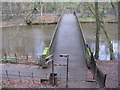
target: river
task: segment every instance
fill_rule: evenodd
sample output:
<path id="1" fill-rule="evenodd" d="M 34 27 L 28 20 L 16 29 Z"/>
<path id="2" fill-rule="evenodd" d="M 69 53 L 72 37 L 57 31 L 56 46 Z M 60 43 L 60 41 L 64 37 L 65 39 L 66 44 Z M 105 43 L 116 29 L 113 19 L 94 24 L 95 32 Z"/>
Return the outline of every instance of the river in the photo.
<path id="1" fill-rule="evenodd" d="M 44 49 L 44 47 L 49 45 L 51 39 L 56 25 L 33 25 L 29 26 L 19 26 L 3 27 L 2 30 L 2 48 L 0 48 L 1 51 L 2 49 L 2 54 L 7 53 L 8 56 L 14 56 L 12 55 L 17 54 L 19 56 L 23 56 L 28 55 L 30 59 L 31 58 L 36 58 L 40 57 Z M 94 53 L 95 51 L 95 24 L 93 23 L 83 23 L 81 24 L 86 41 L 91 48 Z M 117 24 L 106 24 L 107 29 L 112 41 L 114 49 L 115 59 L 116 60 L 118 60 L 118 33 Z M 102 60 L 109 60 L 110 58 L 108 46 L 106 38 L 102 30 L 101 29 L 100 40 L 100 55 L 99 59 Z"/>
<path id="2" fill-rule="evenodd" d="M 3 54 L 6 53 L 7 53 L 8 56 L 12 56 L 16 53 L 19 56 L 23 56 L 27 55 L 31 58 L 33 58 L 41 56 L 42 53 L 44 49 L 44 47 L 49 45 L 52 35 L 54 31 L 55 25 L 32 25 L 28 26 L 24 26 L 6 27 L 2 28 L 2 50 Z"/>
<path id="3" fill-rule="evenodd" d="M 96 36 L 95 37 L 96 31 L 95 33 L 96 29 L 96 24 L 94 23 L 82 23 L 81 26 L 83 30 L 84 35 L 87 43 L 90 47 L 93 53 L 95 53 L 95 42 L 96 38 L 95 40 Z M 118 25 L 116 24 L 110 24 L 106 23 L 105 26 L 107 28 L 108 32 L 109 35 L 113 44 L 114 54 L 115 60 L 118 60 Z M 106 37 L 102 29 L 100 31 L 100 44 L 99 49 L 100 47 L 99 55 L 99 59 L 102 60 L 110 60 L 110 55 L 107 41 Z"/>

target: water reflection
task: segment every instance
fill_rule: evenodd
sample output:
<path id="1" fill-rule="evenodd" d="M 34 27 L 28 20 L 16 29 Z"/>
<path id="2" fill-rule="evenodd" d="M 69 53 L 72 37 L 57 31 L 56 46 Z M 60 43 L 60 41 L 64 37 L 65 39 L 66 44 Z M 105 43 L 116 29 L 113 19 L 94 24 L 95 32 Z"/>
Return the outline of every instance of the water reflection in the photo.
<path id="1" fill-rule="evenodd" d="M 95 53 L 95 37 L 96 25 L 92 23 L 83 23 L 85 24 L 81 24 L 84 34 L 86 41 L 89 45 L 90 46 L 92 51 Z M 118 25 L 119 24 L 107 24 L 105 25 L 108 30 L 108 32 L 111 38 L 113 44 L 114 52 L 115 60 L 118 60 L 118 27 L 117 29 Z M 106 38 L 102 29 L 101 28 L 100 35 L 100 48 L 99 57 L 100 55 L 99 59 L 102 60 L 110 60 L 110 55 L 108 46 Z"/>
<path id="2" fill-rule="evenodd" d="M 6 27 L 2 28 L 2 52 L 3 54 L 6 53 L 10 56 L 12 56 L 16 53 L 19 56 L 24 56 L 28 54 L 30 58 L 31 57 L 32 58 L 41 56 L 41 55 L 43 51 L 45 46 L 49 46 L 48 45 L 51 39 L 52 35 L 54 31 L 55 25 L 40 25 L 38 26 L 24 26 L 16 27 L 18 26 L 14 27 Z"/>
<path id="3" fill-rule="evenodd" d="M 30 58 L 31 56 L 32 58 L 41 56 L 41 55 L 43 51 L 44 47 L 49 45 L 51 39 L 56 25 L 36 25 L 38 26 L 34 25 L 36 26 L 30 26 L 10 27 L 6 27 L 2 28 L 2 47 L 0 50 L 1 52 L 1 49 L 3 54 L 6 53 L 10 56 L 12 56 L 16 53 L 19 56 L 26 56 L 24 55 L 28 54 Z M 95 53 L 95 34 L 96 28 L 95 24 L 90 24 L 92 23 L 87 24 L 81 24 L 82 26 L 86 41 L 89 45 L 90 46 L 92 51 Z M 112 40 L 114 50 L 115 58 L 117 61 L 118 59 L 118 33 L 117 24 L 106 24 L 107 29 L 109 30 L 108 32 Z M 100 39 L 100 53 L 99 51 L 100 56 L 99 59 L 102 60 L 109 60 L 110 58 L 110 56 L 107 41 L 105 36 L 103 30 L 101 30 Z M 1 42 L 0 45 L 1 46 Z"/>

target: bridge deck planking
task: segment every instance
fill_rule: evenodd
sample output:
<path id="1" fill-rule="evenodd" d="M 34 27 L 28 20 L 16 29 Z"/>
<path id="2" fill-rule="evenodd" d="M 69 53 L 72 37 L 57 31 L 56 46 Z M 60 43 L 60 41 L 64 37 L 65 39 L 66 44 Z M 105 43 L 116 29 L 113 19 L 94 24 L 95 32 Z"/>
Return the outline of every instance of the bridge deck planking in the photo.
<path id="1" fill-rule="evenodd" d="M 92 82 L 86 83 L 82 81 L 87 80 L 87 69 L 86 65 L 84 52 L 83 43 L 82 37 L 80 36 L 79 29 L 76 18 L 73 14 L 65 14 L 62 18 L 62 19 L 59 25 L 56 38 L 55 39 L 56 43 L 54 47 L 54 60 L 55 64 L 66 64 L 67 62 L 66 58 L 64 57 L 65 58 L 60 58 L 59 54 L 68 54 L 69 56 L 69 87 L 72 88 L 95 88 L 99 86 L 94 83 L 90 83 Z M 66 78 L 66 67 L 60 66 L 61 67 L 56 66 L 55 68 L 55 72 L 57 72 L 57 73 L 62 75 L 62 77 Z"/>

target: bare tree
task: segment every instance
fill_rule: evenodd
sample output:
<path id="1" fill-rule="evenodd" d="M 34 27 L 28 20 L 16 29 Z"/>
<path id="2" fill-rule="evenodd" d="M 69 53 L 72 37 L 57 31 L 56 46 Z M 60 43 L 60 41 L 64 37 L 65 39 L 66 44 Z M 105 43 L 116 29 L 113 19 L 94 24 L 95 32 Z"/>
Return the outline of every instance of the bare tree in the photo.
<path id="1" fill-rule="evenodd" d="M 109 46 L 110 56 L 110 60 L 113 60 L 114 58 L 113 43 L 112 45 L 111 39 L 108 33 L 108 30 L 106 28 L 104 23 L 102 23 L 103 21 L 102 17 L 98 14 L 99 16 L 98 20 L 99 18 L 99 23 L 101 24 L 99 24 L 101 28 L 102 28 L 107 40 Z M 89 8 L 92 13 L 95 17 L 96 19 L 96 14 L 93 9 L 89 6 Z M 95 56 L 97 57 L 96 54 Z M 97 45 L 96 44 L 96 46 L 97 46 Z M 97 59 L 97 58 L 96 57 L 96 59 Z"/>
<path id="2" fill-rule="evenodd" d="M 99 43 L 100 31 L 100 27 L 99 14 L 98 6 L 98 2 L 95 2 L 95 7 L 96 19 L 96 45 L 95 58 L 98 59 L 99 59 Z"/>
<path id="3" fill-rule="evenodd" d="M 118 3 L 118 37 L 119 35 L 118 40 L 119 42 L 117 42 L 120 44 L 120 43 L 119 43 L 120 41 L 120 35 L 119 37 L 120 33 L 120 0 Z M 118 59 L 120 59 L 120 54 L 118 54 Z M 118 46 L 118 50 L 119 50 L 119 45 Z M 119 52 L 120 51 L 118 51 L 118 52 Z"/>

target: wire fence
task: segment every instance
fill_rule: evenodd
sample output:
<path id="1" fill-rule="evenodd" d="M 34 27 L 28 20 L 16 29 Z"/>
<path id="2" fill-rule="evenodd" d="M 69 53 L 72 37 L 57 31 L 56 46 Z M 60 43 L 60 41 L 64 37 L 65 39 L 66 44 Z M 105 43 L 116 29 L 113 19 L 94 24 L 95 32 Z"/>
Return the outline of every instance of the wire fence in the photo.
<path id="1" fill-rule="evenodd" d="M 40 64 L 41 56 L 38 57 L 40 58 L 32 58 L 28 55 L 22 56 L 18 56 L 17 54 L 11 55 L 13 56 L 8 56 L 7 53 L 4 53 L 4 54 L 0 60 L 0 62 L 4 63 L 8 63 L 21 64 L 34 64 L 39 65 Z"/>
<path id="2" fill-rule="evenodd" d="M 34 88 L 38 87 L 37 88 L 44 86 L 42 87 L 53 87 L 52 84 L 51 78 L 52 79 L 50 76 L 51 73 L 42 73 L 38 74 L 40 73 L 30 72 L 16 71 L 4 70 L 1 75 L 2 77 L 2 83 L 3 87 L 12 87 L 19 86 L 23 88 L 24 86 L 27 87 L 33 87 L 31 88 L 36 87 Z M 55 82 L 54 87 L 58 87 L 65 82 L 66 78 L 62 77 L 62 76 L 60 73 L 58 76 L 58 73 L 56 78 L 54 77 Z"/>
<path id="3" fill-rule="evenodd" d="M 39 78 L 40 79 L 44 78 L 45 79 L 49 79 L 50 78 L 50 74 L 52 73 L 41 73 L 29 72 L 17 71 L 3 70 L 1 75 L 3 80 L 10 80 L 15 79 L 19 79 L 20 81 L 25 78 L 32 78 L 30 79 L 34 80 L 34 78 Z M 63 76 L 65 75 L 59 74 L 57 74 L 57 78 L 60 79 L 67 79 Z M 34 82 L 34 81 L 33 80 L 33 82 Z"/>

